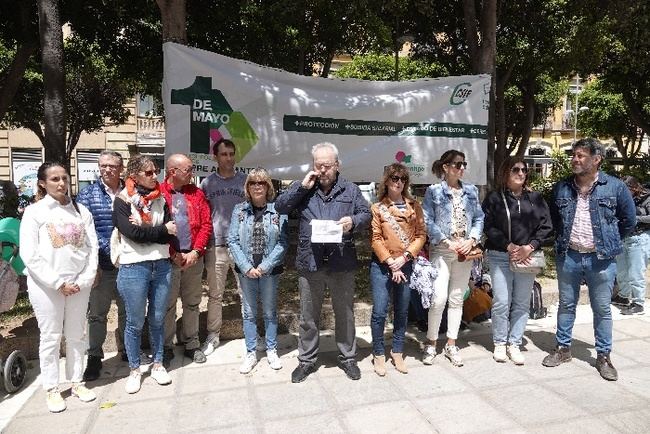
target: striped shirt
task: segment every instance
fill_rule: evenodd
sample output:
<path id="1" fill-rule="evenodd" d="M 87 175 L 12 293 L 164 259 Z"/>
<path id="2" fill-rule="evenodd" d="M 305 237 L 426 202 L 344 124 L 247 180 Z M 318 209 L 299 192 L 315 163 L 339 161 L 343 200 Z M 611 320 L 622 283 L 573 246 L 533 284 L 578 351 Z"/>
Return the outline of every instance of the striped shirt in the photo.
<path id="1" fill-rule="evenodd" d="M 575 215 L 569 240 L 570 244 L 577 246 L 584 249 L 595 249 L 592 225 L 589 206 L 589 197 L 593 190 L 593 185 L 587 194 L 583 194 L 579 193 L 577 201 Z"/>

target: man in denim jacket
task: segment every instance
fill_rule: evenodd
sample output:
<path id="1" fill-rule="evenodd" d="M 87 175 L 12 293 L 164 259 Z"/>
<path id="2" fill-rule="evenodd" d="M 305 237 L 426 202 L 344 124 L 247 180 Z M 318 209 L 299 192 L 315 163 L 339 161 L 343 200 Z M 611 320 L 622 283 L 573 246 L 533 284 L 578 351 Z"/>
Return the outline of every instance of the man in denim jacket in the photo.
<path id="1" fill-rule="evenodd" d="M 297 383 L 302 381 L 315 371 L 319 343 L 320 317 L 325 288 L 329 288 L 336 320 L 335 339 L 340 352 L 339 365 L 350 379 L 357 380 L 361 377 L 356 360 L 355 323 L 353 307 L 357 261 L 353 232 L 365 232 L 371 218 L 369 207 L 358 186 L 342 178 L 338 171 L 339 166 L 338 151 L 335 145 L 321 142 L 312 148 L 313 170 L 309 171 L 303 180 L 294 182 L 287 191 L 277 198 L 275 207 L 279 213 L 288 214 L 294 209 L 298 211 L 300 217 L 299 240 L 296 259 L 296 267 L 299 273 L 299 288 L 301 300 L 301 317 L 299 333 L 299 364 L 292 374 L 292 382 Z M 311 243 L 312 230 L 311 221 L 318 220 L 333 220 L 342 226 L 343 234 L 342 243 Z"/>
<path id="2" fill-rule="evenodd" d="M 599 170 L 605 150 L 597 139 L 586 138 L 574 143 L 571 164 L 574 175 L 557 183 L 554 187 L 550 209 L 557 237 L 555 242 L 559 295 L 559 307 L 556 332 L 557 348 L 543 360 L 543 366 L 554 367 L 571 360 L 570 348 L 576 308 L 579 296 L 580 284 L 584 278 L 587 284 L 594 319 L 595 345 L 597 355 L 596 368 L 604 379 L 614 381 L 619 377 L 610 359 L 612 343 L 612 320 L 610 303 L 616 271 L 615 257 L 622 251 L 622 239 L 632 232 L 636 223 L 635 208 L 631 194 L 623 182 Z"/>

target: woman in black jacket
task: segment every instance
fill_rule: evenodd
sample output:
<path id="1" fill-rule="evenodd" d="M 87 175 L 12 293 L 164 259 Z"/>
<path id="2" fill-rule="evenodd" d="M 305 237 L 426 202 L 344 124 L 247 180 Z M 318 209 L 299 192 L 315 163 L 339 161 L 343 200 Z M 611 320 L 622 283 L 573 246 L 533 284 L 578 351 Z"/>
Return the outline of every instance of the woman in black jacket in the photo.
<path id="1" fill-rule="evenodd" d="M 494 348 L 494 359 L 498 362 L 505 362 L 509 357 L 516 365 L 523 365 L 525 360 L 519 349 L 528 319 L 531 290 L 534 282 L 535 274 L 514 272 L 510 268 L 510 262 L 527 263 L 532 252 L 540 248 L 552 235 L 552 226 L 549 209 L 541 194 L 531 191 L 527 186 L 528 167 L 521 157 L 508 157 L 498 171 L 498 189 L 488 194 L 482 205 L 485 216 L 486 249 L 493 289 L 492 323 Z M 506 202 L 510 215 L 509 219 L 506 211 Z"/>

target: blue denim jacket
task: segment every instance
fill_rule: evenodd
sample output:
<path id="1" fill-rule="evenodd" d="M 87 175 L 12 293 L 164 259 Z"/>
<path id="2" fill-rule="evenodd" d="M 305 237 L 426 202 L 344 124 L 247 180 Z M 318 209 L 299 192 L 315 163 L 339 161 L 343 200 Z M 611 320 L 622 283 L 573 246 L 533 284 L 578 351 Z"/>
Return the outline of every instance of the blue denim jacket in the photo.
<path id="1" fill-rule="evenodd" d="M 254 216 L 252 204 L 247 201 L 236 205 L 233 210 L 227 239 L 229 250 L 234 262 L 242 273 L 246 273 L 253 268 L 253 257 L 250 249 L 253 230 Z M 267 203 L 267 207 L 263 217 L 264 229 L 266 237 L 266 246 L 262 261 L 259 266 L 264 275 L 270 274 L 276 266 L 282 264 L 288 247 L 288 221 L 287 216 L 276 211 L 274 203 Z"/>
<path id="2" fill-rule="evenodd" d="M 635 207 L 633 199 L 629 190 L 622 181 L 601 171 L 592 192 L 589 197 L 591 222 L 597 257 L 601 259 L 612 258 L 622 252 L 622 239 L 629 235 L 634 229 L 636 222 Z M 565 255 L 567 251 L 576 209 L 578 193 L 576 189 L 573 176 L 558 182 L 553 189 L 553 198 L 550 205 L 551 216 L 557 236 L 555 243 L 555 247 L 557 255 Z"/>
<path id="3" fill-rule="evenodd" d="M 437 184 L 432 185 L 427 188 L 423 204 L 424 217 L 431 246 L 436 245 L 451 236 L 452 214 L 452 194 L 450 188 L 444 180 Z M 471 184 L 461 182 L 463 203 L 467 219 L 466 239 L 473 238 L 478 241 L 480 240 L 484 224 L 484 213 L 481 207 L 477 187 Z"/>

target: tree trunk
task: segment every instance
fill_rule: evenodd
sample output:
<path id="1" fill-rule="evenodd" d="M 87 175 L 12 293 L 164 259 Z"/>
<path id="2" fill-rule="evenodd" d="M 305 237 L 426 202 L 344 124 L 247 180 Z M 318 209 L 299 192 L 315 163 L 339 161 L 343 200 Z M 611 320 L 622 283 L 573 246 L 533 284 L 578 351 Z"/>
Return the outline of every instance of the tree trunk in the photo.
<path id="1" fill-rule="evenodd" d="M 45 160 L 50 161 L 57 161 L 69 168 L 69 161 L 66 156 L 65 76 L 63 50 L 63 34 L 58 0 L 38 0 L 40 42 L 42 55 L 42 65 L 44 89 L 45 93 L 43 102 L 44 106 L 44 134 Z"/>
<path id="2" fill-rule="evenodd" d="M 328 53 L 327 57 L 325 60 L 321 73 L 321 77 L 327 78 L 329 75 L 334 55 L 333 53 Z"/>
<path id="3" fill-rule="evenodd" d="M 488 115 L 487 170 L 487 188 L 492 189 L 494 185 L 496 168 L 494 158 L 498 150 L 495 145 L 495 138 L 496 128 L 495 124 L 496 76 L 496 46 L 497 0 L 483 0 L 480 15 L 476 13 L 476 0 L 463 0 L 463 8 L 465 27 L 465 35 L 469 50 L 472 72 L 476 74 L 491 74 L 490 104 Z"/>
<path id="4" fill-rule="evenodd" d="M 186 25 L 187 17 L 186 0 L 155 0 L 160 10 L 163 29 L 162 38 L 163 42 L 175 42 L 180 44 L 187 45 L 187 34 Z"/>
<path id="5" fill-rule="evenodd" d="M 3 83 L 0 89 L 0 122 L 4 117 L 7 110 L 11 105 L 16 92 L 21 82 L 29 60 L 38 47 L 38 42 L 23 42 L 19 47 L 6 74 L 3 78 Z"/>
<path id="6" fill-rule="evenodd" d="M 629 90 L 622 93 L 624 101 L 626 104 L 630 117 L 635 124 L 646 134 L 650 134 L 650 120 L 644 111 L 642 106 L 636 102 L 633 95 L 632 95 Z"/>
<path id="7" fill-rule="evenodd" d="M 535 98 L 536 86 L 534 78 L 529 78 L 524 89 L 522 89 L 523 97 L 523 107 L 525 115 L 525 123 L 522 129 L 522 136 L 516 155 L 519 157 L 524 157 L 530 138 L 532 132 L 535 114 Z"/>

